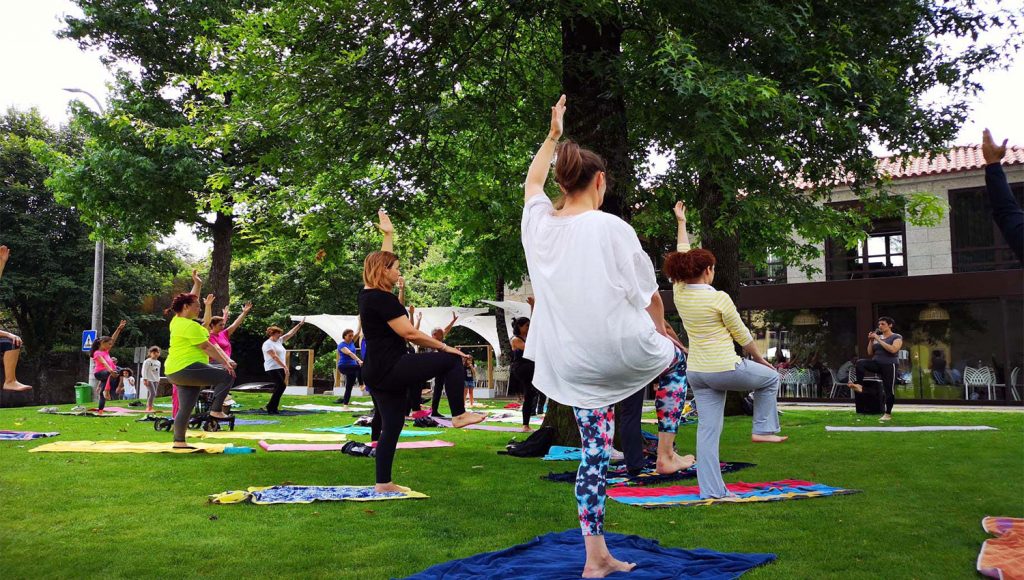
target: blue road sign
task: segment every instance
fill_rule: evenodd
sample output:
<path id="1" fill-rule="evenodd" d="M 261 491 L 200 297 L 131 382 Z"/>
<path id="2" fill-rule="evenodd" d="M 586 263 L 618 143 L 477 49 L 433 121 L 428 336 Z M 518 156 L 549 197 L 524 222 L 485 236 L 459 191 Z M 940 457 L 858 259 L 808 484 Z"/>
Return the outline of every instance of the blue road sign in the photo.
<path id="1" fill-rule="evenodd" d="M 84 330 L 82 336 L 82 352 L 89 352 L 93 344 L 97 337 L 97 330 Z"/>

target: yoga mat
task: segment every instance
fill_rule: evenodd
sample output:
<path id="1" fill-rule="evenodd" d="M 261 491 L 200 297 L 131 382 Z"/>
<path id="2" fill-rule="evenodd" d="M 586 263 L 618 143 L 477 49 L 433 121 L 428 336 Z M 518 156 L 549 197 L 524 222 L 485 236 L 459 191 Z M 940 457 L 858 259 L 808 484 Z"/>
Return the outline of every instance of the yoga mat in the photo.
<path id="1" fill-rule="evenodd" d="M 241 439 L 264 440 L 286 440 L 309 441 L 328 441 L 332 442 L 347 441 L 347 436 L 340 434 L 291 433 L 285 432 L 254 432 L 224 431 L 212 432 L 189 430 L 186 437 L 200 439 Z"/>
<path id="2" fill-rule="evenodd" d="M 726 484 L 727 488 L 735 497 L 701 499 L 699 486 L 677 486 L 652 488 L 644 487 L 614 487 L 607 490 L 608 497 L 625 504 L 653 508 L 664 507 L 709 505 L 719 503 L 739 503 L 773 501 L 810 498 L 859 493 L 859 491 L 833 487 L 808 481 L 796 480 L 781 480 L 771 482 Z"/>
<path id="3" fill-rule="evenodd" d="M 269 420 L 255 419 L 253 420 L 236 418 L 235 423 L 236 426 L 254 425 L 261 425 L 280 424 L 280 421 L 274 420 Z"/>
<path id="4" fill-rule="evenodd" d="M 985 576 L 1007 580 L 1019 580 L 1024 579 L 1024 518 L 994 517 L 989 516 L 982 519 L 982 527 L 988 533 L 997 537 L 983 541 L 976 566 L 978 572 Z"/>
<path id="5" fill-rule="evenodd" d="M 269 413 L 264 409 L 254 409 L 252 410 L 243 410 L 233 411 L 233 414 L 238 415 L 245 414 L 279 416 L 299 416 L 304 415 L 321 414 L 317 411 L 291 410 L 282 410 L 275 414 Z"/>
<path id="6" fill-rule="evenodd" d="M 575 528 L 559 533 L 550 533 L 504 550 L 485 553 L 436 565 L 406 578 L 406 580 L 469 580 L 474 579 L 561 580 L 580 579 L 585 561 L 584 541 L 579 529 Z M 609 577 L 633 580 L 697 579 L 733 579 L 754 568 L 775 561 L 775 554 L 751 553 L 724 553 L 700 548 L 689 550 L 661 546 L 658 541 L 633 535 L 606 533 L 604 538 L 612 554 L 620 560 L 637 563 L 636 567 L 628 573 L 617 573 Z"/>
<path id="7" fill-rule="evenodd" d="M 60 434 L 59 432 L 42 432 L 18 431 L 0 430 L 0 441 L 25 441 L 56 436 Z"/>
<path id="8" fill-rule="evenodd" d="M 550 447 L 548 452 L 542 459 L 546 461 L 582 461 L 582 450 L 578 447 L 570 447 L 554 445 Z"/>
<path id="9" fill-rule="evenodd" d="M 488 422 L 511 423 L 522 425 L 523 414 L 518 411 L 502 410 L 489 412 L 485 421 Z M 543 421 L 542 417 L 532 416 L 530 422 L 531 425 L 541 425 Z"/>
<path id="10" fill-rule="evenodd" d="M 945 431 L 993 431 L 998 429 L 988 426 L 914 426 L 906 427 L 884 426 L 866 426 L 862 427 L 848 426 L 826 426 L 826 431 L 831 432 L 922 432 Z"/>
<path id="11" fill-rule="evenodd" d="M 477 430 L 497 432 L 523 432 L 521 428 L 511 427 L 494 426 L 488 425 L 475 424 L 467 427 L 463 427 L 462 429 L 471 430 Z M 436 417 L 434 417 L 435 421 L 442 427 L 454 428 L 454 427 L 450 420 Z"/>
<path id="12" fill-rule="evenodd" d="M 265 441 L 260 441 L 259 444 L 265 451 L 272 452 L 313 451 L 340 451 L 344 444 L 317 444 L 313 443 L 305 444 L 270 444 Z M 429 440 L 425 441 L 398 442 L 397 449 L 417 449 L 430 448 L 451 447 L 455 445 L 454 443 L 441 440 Z M 376 447 L 374 442 L 370 445 Z"/>
<path id="13" fill-rule="evenodd" d="M 360 412 L 366 410 L 362 408 L 356 408 L 348 406 L 325 405 L 309 404 L 303 404 L 299 405 L 288 405 L 284 406 L 285 409 L 327 412 Z"/>
<path id="14" fill-rule="evenodd" d="M 62 441 L 45 444 L 29 450 L 29 452 L 75 452 L 98 453 L 174 453 L 178 454 L 197 453 L 225 453 L 225 449 L 232 445 L 199 443 L 189 443 L 197 449 L 174 449 L 170 442 L 137 442 L 115 441 L 83 441 Z"/>
<path id="15" fill-rule="evenodd" d="M 374 501 L 427 498 L 425 494 L 413 491 L 380 493 L 375 492 L 373 486 L 317 486 L 283 485 L 282 486 L 250 487 L 243 491 L 228 491 L 209 496 L 210 503 L 219 504 L 230 504 L 248 502 L 259 505 L 290 503 L 300 503 L 307 504 L 316 501 Z"/>
<path id="16" fill-rule="evenodd" d="M 372 431 L 371 427 L 353 425 L 338 427 L 326 427 L 308 428 L 307 431 L 337 433 L 351 435 L 371 435 Z M 433 436 L 443 433 L 440 431 L 412 431 L 404 429 L 400 434 L 400 437 L 410 437 Z"/>
<path id="17" fill-rule="evenodd" d="M 39 411 L 40 413 L 61 415 L 64 416 L 77 416 L 100 417 L 129 417 L 134 415 L 130 413 L 116 412 L 100 412 L 84 410 L 70 411 L 66 411 L 48 410 L 44 408 Z"/>
<path id="18" fill-rule="evenodd" d="M 649 458 L 641 473 L 635 476 L 630 476 L 625 464 L 610 465 L 607 476 L 607 487 L 642 486 L 672 481 L 696 479 L 696 466 L 692 466 L 688 469 L 666 475 L 658 474 L 655 469 L 656 460 Z M 550 473 L 542 478 L 550 481 L 571 483 L 575 483 L 577 471 L 570 471 L 561 473 Z M 720 467 L 722 473 L 729 473 L 756 466 L 751 463 L 731 462 L 721 462 Z"/>
<path id="19" fill-rule="evenodd" d="M 110 412 L 121 413 L 140 413 L 142 414 L 164 412 L 162 411 L 155 411 L 148 412 L 143 409 L 135 409 L 122 407 L 112 406 L 106 406 L 104 410 L 105 414 Z M 96 408 L 92 408 L 88 410 L 91 412 L 96 412 L 100 410 Z"/>

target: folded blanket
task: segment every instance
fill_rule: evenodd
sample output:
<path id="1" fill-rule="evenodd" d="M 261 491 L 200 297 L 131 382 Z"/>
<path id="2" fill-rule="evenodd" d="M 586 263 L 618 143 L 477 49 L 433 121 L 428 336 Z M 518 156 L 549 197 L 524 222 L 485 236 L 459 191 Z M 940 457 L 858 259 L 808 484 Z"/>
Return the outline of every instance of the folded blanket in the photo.
<path id="1" fill-rule="evenodd" d="M 143 409 L 135 409 L 123 407 L 113 406 L 106 406 L 104 410 L 104 414 L 111 413 L 111 412 L 118 413 L 143 413 L 141 414 L 164 412 L 162 411 L 156 411 L 148 412 Z M 97 412 L 100 410 L 97 408 L 92 408 L 88 410 L 91 412 Z"/>
<path id="2" fill-rule="evenodd" d="M 978 572 L 986 576 L 1003 580 L 1024 580 L 1024 518 L 994 517 L 989 516 L 982 519 L 982 526 L 985 531 L 998 537 L 985 540 L 982 545 L 976 565 Z"/>
<path id="3" fill-rule="evenodd" d="M 656 473 L 656 460 L 648 459 L 642 472 L 635 476 L 630 476 L 625 464 L 616 464 L 609 467 L 607 478 L 607 487 L 638 486 L 651 485 L 671 481 L 696 479 L 696 466 L 672 474 L 664 475 Z M 577 475 L 576 470 L 562 473 L 550 473 L 542 478 L 550 481 L 574 483 Z M 719 464 L 722 473 L 728 473 L 755 466 L 755 464 L 737 462 L 733 463 L 723 462 Z"/>
<path id="4" fill-rule="evenodd" d="M 56 436 L 60 434 L 59 432 L 42 432 L 18 431 L 0 430 L 0 441 L 24 441 Z"/>
<path id="5" fill-rule="evenodd" d="M 260 441 L 259 445 L 266 451 L 271 452 L 312 451 L 340 451 L 345 444 L 270 444 L 265 441 Z M 398 442 L 397 449 L 417 449 L 447 447 L 456 445 L 451 442 L 440 440 L 429 440 L 425 441 Z M 375 447 L 375 442 L 370 444 Z"/>
<path id="6" fill-rule="evenodd" d="M 945 431 L 993 431 L 998 429 L 988 426 L 911 426 L 907 427 L 887 426 L 826 426 L 826 432 L 922 432 Z"/>
<path id="7" fill-rule="evenodd" d="M 319 427 L 305 429 L 309 431 L 338 433 L 352 435 L 371 435 L 371 427 L 353 425 L 338 427 Z M 400 433 L 400 437 L 417 437 L 438 435 L 442 431 L 415 431 L 405 429 Z"/>
<path id="8" fill-rule="evenodd" d="M 250 487 L 243 491 L 227 491 L 209 496 L 210 503 L 225 504 L 248 502 L 259 505 L 289 503 L 300 503 L 307 504 L 316 501 L 377 501 L 422 498 L 428 498 L 425 494 L 413 491 L 381 493 L 375 492 L 373 486 L 316 486 L 283 485 L 264 487 Z"/>
<path id="9" fill-rule="evenodd" d="M 660 507 L 707 505 L 718 503 L 738 503 L 772 501 L 809 498 L 858 493 L 860 491 L 834 487 L 802 480 L 782 480 L 778 481 L 755 483 L 735 483 L 725 485 L 733 497 L 701 499 L 699 486 L 643 487 L 615 487 L 607 489 L 608 497 L 630 505 L 653 508 Z"/>
<path id="10" fill-rule="evenodd" d="M 465 580 L 485 578 L 514 578 L 518 580 L 574 580 L 580 578 L 585 562 L 584 540 L 578 528 L 558 533 L 549 533 L 522 544 L 500 551 L 484 553 L 436 565 L 406 579 L 411 580 Z M 772 562 L 777 557 L 773 554 L 744 553 L 723 553 L 705 549 L 688 550 L 663 547 L 655 540 L 629 535 L 606 533 L 604 537 L 610 551 L 620 560 L 637 563 L 636 567 L 628 573 L 617 573 L 611 577 L 632 580 L 703 579 L 733 579 L 754 568 Z"/>
<path id="11" fill-rule="evenodd" d="M 224 431 L 212 432 L 189 430 L 186 437 L 200 439 L 240 439 L 263 440 L 286 440 L 309 441 L 347 441 L 347 436 L 340 434 L 291 433 L 285 432 L 258 432 Z"/>
<path id="12" fill-rule="evenodd" d="M 225 449 L 232 445 L 197 443 L 189 443 L 194 449 L 174 449 L 170 442 L 137 442 L 115 441 L 83 441 L 63 441 L 45 444 L 29 450 L 29 452 L 76 452 L 99 453 L 225 453 Z"/>

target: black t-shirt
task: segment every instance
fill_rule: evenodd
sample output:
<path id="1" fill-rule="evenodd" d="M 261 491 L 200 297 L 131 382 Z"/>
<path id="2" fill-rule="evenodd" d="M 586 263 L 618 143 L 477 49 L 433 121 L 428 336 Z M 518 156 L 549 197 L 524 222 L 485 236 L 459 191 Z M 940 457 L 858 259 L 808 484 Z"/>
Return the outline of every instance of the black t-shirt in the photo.
<path id="1" fill-rule="evenodd" d="M 392 293 L 376 289 L 363 289 L 359 292 L 358 303 L 359 314 L 366 345 L 366 353 L 362 370 L 362 378 L 371 390 L 384 379 L 399 359 L 407 353 L 406 341 L 391 328 L 387 321 L 407 315 L 406 309 L 401 304 L 396 296 Z"/>

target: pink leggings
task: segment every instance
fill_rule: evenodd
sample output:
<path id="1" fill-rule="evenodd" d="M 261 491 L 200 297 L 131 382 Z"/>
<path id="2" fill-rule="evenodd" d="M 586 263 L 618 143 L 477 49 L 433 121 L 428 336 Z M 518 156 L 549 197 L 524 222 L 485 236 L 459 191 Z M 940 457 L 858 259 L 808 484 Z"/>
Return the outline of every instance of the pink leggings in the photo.
<path id="1" fill-rule="evenodd" d="M 178 402 L 178 390 L 176 385 L 172 385 L 172 417 L 176 417 L 177 415 L 179 403 Z"/>

